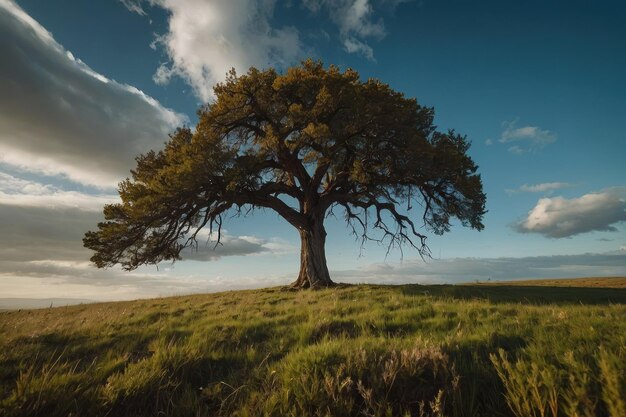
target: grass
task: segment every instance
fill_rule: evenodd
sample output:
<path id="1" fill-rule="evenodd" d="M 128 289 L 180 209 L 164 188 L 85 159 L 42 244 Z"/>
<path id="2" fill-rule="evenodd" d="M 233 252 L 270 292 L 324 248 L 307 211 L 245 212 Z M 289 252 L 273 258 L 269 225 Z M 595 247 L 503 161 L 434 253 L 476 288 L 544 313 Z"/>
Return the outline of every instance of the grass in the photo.
<path id="1" fill-rule="evenodd" d="M 592 288 L 495 285 L 455 286 L 342 286 L 328 290 L 295 292 L 277 288 L 0 313 L 0 416 L 471 416 L 624 416 L 626 393 L 626 289 L 599 288 L 596 281 Z"/>

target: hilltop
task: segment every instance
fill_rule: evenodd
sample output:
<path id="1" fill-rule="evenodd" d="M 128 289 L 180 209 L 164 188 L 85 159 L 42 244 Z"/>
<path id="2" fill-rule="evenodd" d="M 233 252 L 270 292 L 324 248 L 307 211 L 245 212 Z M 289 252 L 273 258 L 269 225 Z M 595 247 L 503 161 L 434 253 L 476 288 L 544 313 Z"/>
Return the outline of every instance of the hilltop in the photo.
<path id="1" fill-rule="evenodd" d="M 9 416 L 109 415 L 114 416 L 285 416 L 396 416 L 452 416 L 529 415 L 562 416 L 585 415 L 621 416 L 626 404 L 626 288 L 595 288 L 547 287 L 505 283 L 469 286 L 388 286 L 354 285 L 316 291 L 292 291 L 275 288 L 0 313 L 0 415 Z"/>

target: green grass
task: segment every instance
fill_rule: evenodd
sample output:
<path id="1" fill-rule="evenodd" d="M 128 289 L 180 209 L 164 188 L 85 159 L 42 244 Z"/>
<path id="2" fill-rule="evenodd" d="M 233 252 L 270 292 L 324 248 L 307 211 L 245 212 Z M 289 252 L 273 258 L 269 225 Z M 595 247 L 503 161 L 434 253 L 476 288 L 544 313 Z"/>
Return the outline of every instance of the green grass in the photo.
<path id="1" fill-rule="evenodd" d="M 0 313 L 0 416 L 431 416 L 599 416 L 624 417 L 626 395 L 626 289 L 491 285 L 465 286 L 374 286 L 358 285 L 315 291 L 290 291 L 279 288 Z"/>

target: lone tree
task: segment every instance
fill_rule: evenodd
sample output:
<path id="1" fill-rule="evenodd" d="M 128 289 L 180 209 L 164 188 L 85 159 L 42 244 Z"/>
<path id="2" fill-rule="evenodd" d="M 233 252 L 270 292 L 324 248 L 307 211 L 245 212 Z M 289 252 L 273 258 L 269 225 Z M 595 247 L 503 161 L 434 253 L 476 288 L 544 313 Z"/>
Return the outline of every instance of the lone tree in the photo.
<path id="1" fill-rule="evenodd" d="M 252 68 L 243 76 L 231 71 L 224 82 L 214 87 L 216 100 L 200 109 L 197 129 L 179 128 L 162 150 L 138 156 L 132 178 L 121 182 L 118 189 L 122 202 L 104 206 L 105 222 L 98 223 L 98 230 L 85 233 L 84 245 L 96 252 L 91 259 L 99 268 L 120 264 L 129 271 L 141 265 L 180 259 L 183 248 L 197 245 L 197 233 L 206 226 L 216 233 L 219 243 L 223 216 L 230 211 L 234 214 L 247 214 L 254 208 L 272 209 L 297 229 L 301 238 L 301 260 L 299 276 L 292 286 L 300 288 L 332 286 L 326 262 L 324 219 L 335 210 L 341 210 L 352 231 L 364 242 L 370 239 L 387 243 L 389 249 L 409 244 L 423 256 L 429 254 L 426 239 L 409 215 L 415 205 L 424 228 L 439 235 L 449 230 L 452 218 L 456 218 L 464 225 L 480 230 L 485 209 L 485 197 L 477 167 L 467 153 L 469 143 L 454 131 L 438 132 L 433 124 L 434 112 L 377 80 L 361 81 L 357 72 L 350 69 L 343 72 L 333 65 L 325 69 L 322 63 L 309 60 L 280 74 L 272 69 L 262 71 Z"/>

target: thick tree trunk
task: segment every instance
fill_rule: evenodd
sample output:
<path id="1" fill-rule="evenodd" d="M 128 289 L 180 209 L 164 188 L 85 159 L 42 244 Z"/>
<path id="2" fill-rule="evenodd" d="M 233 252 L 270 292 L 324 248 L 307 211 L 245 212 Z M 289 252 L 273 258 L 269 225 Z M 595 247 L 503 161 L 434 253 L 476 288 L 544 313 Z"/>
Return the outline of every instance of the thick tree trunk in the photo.
<path id="1" fill-rule="evenodd" d="M 321 222 L 307 230 L 300 230 L 301 242 L 301 264 L 298 278 L 291 286 L 295 288 L 319 288 L 331 286 L 334 284 L 331 279 L 328 271 L 325 253 L 325 246 L 326 232 Z"/>

